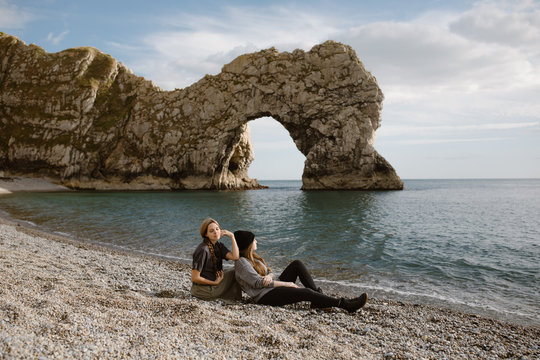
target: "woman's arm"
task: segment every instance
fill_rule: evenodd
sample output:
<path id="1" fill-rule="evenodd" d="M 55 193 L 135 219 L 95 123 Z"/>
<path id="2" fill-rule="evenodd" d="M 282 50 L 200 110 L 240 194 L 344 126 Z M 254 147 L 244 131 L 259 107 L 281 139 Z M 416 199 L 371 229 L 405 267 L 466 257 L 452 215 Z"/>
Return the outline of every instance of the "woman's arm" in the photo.
<path id="1" fill-rule="evenodd" d="M 273 282 L 273 287 L 286 287 L 299 288 L 297 287 L 299 286 L 292 282 L 274 281 Z"/>
<path id="2" fill-rule="evenodd" d="M 263 284 L 266 288 L 267 287 L 275 280 L 275 275 L 272 273 L 268 273 L 267 275 L 263 277 Z"/>
<path id="3" fill-rule="evenodd" d="M 259 275 L 253 267 L 251 263 L 246 258 L 242 257 L 237 261 L 235 263 L 235 274 L 236 278 L 244 283 L 250 287 L 256 289 L 260 289 L 264 287 L 268 287 L 263 284 L 263 277 Z"/>
<path id="4" fill-rule="evenodd" d="M 251 263 L 245 258 L 242 258 L 235 263 L 235 273 L 236 277 L 240 279 L 247 284 L 253 288 L 258 289 L 265 287 L 290 287 L 299 288 L 296 284 L 292 282 L 274 281 L 268 278 L 268 275 L 264 277 L 260 276 L 253 267 Z"/>
<path id="5" fill-rule="evenodd" d="M 232 251 L 227 253 L 225 256 L 226 259 L 229 260 L 235 261 L 239 259 L 239 249 L 237 245 L 236 240 L 233 233 L 227 230 L 221 230 L 222 235 L 228 236 L 231 240 L 232 246 Z"/>
<path id="6" fill-rule="evenodd" d="M 202 285 L 210 285 L 214 286 L 219 284 L 223 279 L 223 272 L 218 272 L 216 280 L 214 281 L 209 280 L 205 278 L 200 275 L 200 271 L 196 269 L 192 269 L 191 279 L 193 283 L 194 283 Z"/>

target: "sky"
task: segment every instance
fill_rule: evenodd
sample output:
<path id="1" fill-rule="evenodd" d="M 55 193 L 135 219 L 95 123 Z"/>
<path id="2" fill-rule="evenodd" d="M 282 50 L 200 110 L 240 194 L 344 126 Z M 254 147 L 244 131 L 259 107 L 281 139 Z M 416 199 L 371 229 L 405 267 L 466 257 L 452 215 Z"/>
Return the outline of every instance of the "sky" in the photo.
<path id="1" fill-rule="evenodd" d="M 308 51 L 315 45 L 330 39 L 351 45 L 368 71 L 375 76 L 384 95 L 381 126 L 376 133 L 375 149 L 392 164 L 402 179 L 479 178 L 540 178 L 540 0 L 489 1 L 441 0 L 398 0 L 222 1 L 58 0 L 0 0 L 0 31 L 16 36 L 27 44 L 34 43 L 51 53 L 74 47 L 91 46 L 111 55 L 139 75 L 151 80 L 165 90 L 187 87 L 207 74 L 217 75 L 223 66 L 241 54 L 274 47 L 281 51 L 291 51 L 298 48 Z M 301 179 L 305 159 L 281 124 L 271 118 L 260 118 L 249 123 L 256 158 L 249 170 L 250 177 L 265 179 Z"/>

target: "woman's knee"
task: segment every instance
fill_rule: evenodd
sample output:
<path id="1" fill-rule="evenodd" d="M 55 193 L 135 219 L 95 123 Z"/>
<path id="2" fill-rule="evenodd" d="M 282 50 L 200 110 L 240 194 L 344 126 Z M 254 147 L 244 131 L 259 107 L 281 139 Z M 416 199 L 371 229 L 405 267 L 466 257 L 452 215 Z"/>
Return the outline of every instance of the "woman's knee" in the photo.
<path id="1" fill-rule="evenodd" d="M 192 296 L 202 300 L 211 300 L 215 298 L 213 294 L 213 288 L 212 286 L 202 285 L 193 284 L 190 292 L 191 292 Z"/>
<path id="2" fill-rule="evenodd" d="M 291 265 L 298 267 L 305 267 L 302 261 L 298 259 L 291 261 Z"/>

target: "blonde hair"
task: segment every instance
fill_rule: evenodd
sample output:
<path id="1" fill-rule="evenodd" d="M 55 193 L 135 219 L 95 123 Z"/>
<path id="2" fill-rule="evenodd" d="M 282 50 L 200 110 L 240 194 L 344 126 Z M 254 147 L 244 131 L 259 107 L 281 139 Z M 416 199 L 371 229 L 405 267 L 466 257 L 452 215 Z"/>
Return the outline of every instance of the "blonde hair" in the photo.
<path id="1" fill-rule="evenodd" d="M 265 276 L 272 271 L 266 264 L 263 258 L 253 251 L 253 245 L 256 241 L 252 241 L 250 245 L 245 249 L 241 253 L 241 257 L 242 256 L 249 260 L 253 267 L 260 276 Z"/>
<path id="2" fill-rule="evenodd" d="M 219 223 L 215 220 L 211 218 L 206 218 L 201 225 L 200 229 L 200 233 L 202 237 L 204 242 L 208 247 L 211 254 L 213 266 L 214 266 L 214 270 L 217 274 L 218 269 L 217 268 L 217 259 L 215 253 L 214 247 L 212 243 L 206 234 L 207 234 L 208 226 L 213 223 L 215 223 L 220 229 L 220 227 Z"/>

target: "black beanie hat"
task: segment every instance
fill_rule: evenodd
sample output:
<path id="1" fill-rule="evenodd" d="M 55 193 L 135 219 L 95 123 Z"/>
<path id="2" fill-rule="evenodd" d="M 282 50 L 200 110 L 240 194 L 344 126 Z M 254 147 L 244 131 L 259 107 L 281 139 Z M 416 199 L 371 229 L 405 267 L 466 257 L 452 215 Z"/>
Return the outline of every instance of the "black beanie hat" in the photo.
<path id="1" fill-rule="evenodd" d="M 255 237 L 255 236 L 252 232 L 248 231 L 245 231 L 239 230 L 234 232 L 234 236 L 235 238 L 240 251 L 242 251 L 248 248 L 250 244 L 254 241 Z"/>

